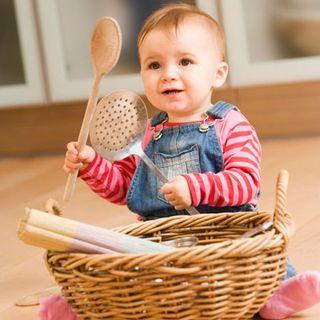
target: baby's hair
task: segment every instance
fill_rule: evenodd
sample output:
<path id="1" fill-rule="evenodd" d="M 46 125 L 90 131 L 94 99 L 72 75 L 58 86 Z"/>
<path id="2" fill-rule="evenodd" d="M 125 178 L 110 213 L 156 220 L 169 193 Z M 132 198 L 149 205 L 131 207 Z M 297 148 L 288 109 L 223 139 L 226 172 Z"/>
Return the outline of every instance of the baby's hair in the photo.
<path id="1" fill-rule="evenodd" d="M 220 50 L 222 60 L 226 59 L 225 58 L 225 41 L 224 34 L 220 26 L 216 20 L 208 14 L 201 10 L 195 6 L 183 3 L 175 3 L 166 5 L 152 13 L 146 20 L 143 25 L 139 33 L 137 42 L 138 50 L 148 33 L 157 28 L 164 29 L 169 29 L 173 27 L 176 31 L 183 20 L 187 17 L 199 17 L 204 19 L 208 24 L 213 32 L 216 39 L 218 49 Z"/>

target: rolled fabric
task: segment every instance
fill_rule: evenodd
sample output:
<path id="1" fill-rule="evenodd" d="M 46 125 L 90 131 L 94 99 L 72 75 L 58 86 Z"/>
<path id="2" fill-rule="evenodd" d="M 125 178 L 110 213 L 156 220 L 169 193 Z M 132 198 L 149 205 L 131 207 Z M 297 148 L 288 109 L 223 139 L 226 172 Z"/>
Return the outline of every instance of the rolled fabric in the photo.
<path id="1" fill-rule="evenodd" d="M 40 247 L 51 250 L 65 252 L 73 252 L 96 253 L 111 253 L 115 254 L 116 252 L 112 250 L 91 244 L 74 238 L 68 237 L 58 233 L 53 232 L 34 226 L 26 224 L 23 230 L 20 234 L 19 238 L 27 244 Z"/>
<path id="2" fill-rule="evenodd" d="M 117 232 L 107 229 L 65 218 L 45 212 L 39 210 L 26 208 L 25 216 L 21 219 L 18 231 L 18 237 L 26 243 L 48 249 L 65 252 L 78 251 L 88 253 L 155 253 L 168 252 L 174 250 L 174 248 L 147 240 Z"/>

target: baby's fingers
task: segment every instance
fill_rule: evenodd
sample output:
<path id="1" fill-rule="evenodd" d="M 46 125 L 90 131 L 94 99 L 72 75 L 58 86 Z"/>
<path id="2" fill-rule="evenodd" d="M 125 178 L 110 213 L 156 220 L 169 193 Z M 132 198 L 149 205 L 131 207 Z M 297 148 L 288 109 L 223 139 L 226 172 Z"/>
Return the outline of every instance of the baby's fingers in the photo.
<path id="1" fill-rule="evenodd" d="M 70 159 L 65 159 L 65 164 L 66 166 L 74 169 L 81 168 L 83 165 L 83 163 L 78 161 L 68 160 Z"/>
<path id="2" fill-rule="evenodd" d="M 171 194 L 172 192 L 172 188 L 170 183 L 166 183 L 162 186 L 161 191 L 164 195 L 166 195 Z"/>
<path id="3" fill-rule="evenodd" d="M 69 167 L 65 164 L 63 166 L 63 170 L 67 173 L 71 173 L 75 170 Z"/>
<path id="4" fill-rule="evenodd" d="M 67 144 L 67 148 L 68 152 L 69 152 L 76 155 L 78 154 L 77 146 L 77 142 L 70 142 Z"/>
<path id="5" fill-rule="evenodd" d="M 169 203 L 171 203 L 175 201 L 176 201 L 176 196 L 172 193 L 168 193 L 164 195 L 166 196 L 165 197 Z"/>
<path id="6" fill-rule="evenodd" d="M 176 205 L 174 206 L 175 210 L 177 210 L 178 211 L 186 209 L 186 206 L 182 205 Z"/>
<path id="7" fill-rule="evenodd" d="M 69 151 L 67 151 L 66 154 L 66 159 L 65 157 L 66 161 L 67 161 L 75 163 L 79 163 L 81 161 L 78 156 L 78 155 L 73 153 Z"/>
<path id="8" fill-rule="evenodd" d="M 80 169 L 84 166 L 83 165 L 82 163 L 76 163 L 68 162 L 66 161 L 63 167 L 63 170 L 67 173 L 71 173 L 78 169 Z"/>

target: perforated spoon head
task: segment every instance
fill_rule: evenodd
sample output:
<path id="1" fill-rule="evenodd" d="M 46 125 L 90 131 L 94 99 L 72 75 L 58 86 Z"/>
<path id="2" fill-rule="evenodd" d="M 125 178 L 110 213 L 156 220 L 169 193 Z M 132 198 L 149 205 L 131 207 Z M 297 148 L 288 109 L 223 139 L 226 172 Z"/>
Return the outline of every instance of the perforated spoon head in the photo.
<path id="1" fill-rule="evenodd" d="M 133 92 L 129 91 L 121 90 L 112 93 L 102 98 L 97 105 L 96 110 L 91 123 L 90 130 L 90 140 L 93 147 L 100 155 L 110 160 L 120 160 L 132 154 L 138 154 L 142 153 L 141 142 L 145 132 L 148 118 L 147 111 L 145 104 L 141 97 Z"/>
<path id="2" fill-rule="evenodd" d="M 121 31 L 118 22 L 114 19 L 110 17 L 104 17 L 98 20 L 94 28 L 90 43 L 90 47 L 92 64 L 95 74 L 101 76 L 107 73 L 114 67 L 117 62 L 119 58 L 121 49 L 122 41 Z"/>

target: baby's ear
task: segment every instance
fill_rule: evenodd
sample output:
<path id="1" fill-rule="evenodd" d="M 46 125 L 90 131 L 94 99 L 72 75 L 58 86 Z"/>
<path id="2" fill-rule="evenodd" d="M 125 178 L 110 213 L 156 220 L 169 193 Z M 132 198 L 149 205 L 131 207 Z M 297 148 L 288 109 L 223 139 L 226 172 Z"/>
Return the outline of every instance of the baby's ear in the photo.
<path id="1" fill-rule="evenodd" d="M 227 77 L 229 68 L 227 63 L 225 62 L 220 62 L 216 71 L 215 78 L 213 84 L 213 88 L 217 88 L 222 86 L 224 83 Z"/>

